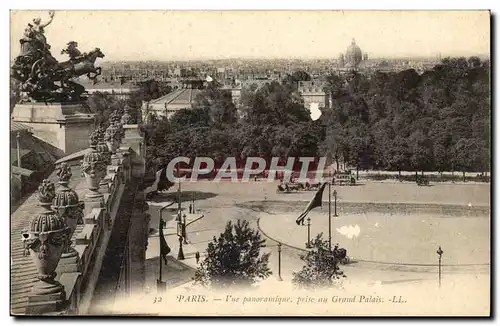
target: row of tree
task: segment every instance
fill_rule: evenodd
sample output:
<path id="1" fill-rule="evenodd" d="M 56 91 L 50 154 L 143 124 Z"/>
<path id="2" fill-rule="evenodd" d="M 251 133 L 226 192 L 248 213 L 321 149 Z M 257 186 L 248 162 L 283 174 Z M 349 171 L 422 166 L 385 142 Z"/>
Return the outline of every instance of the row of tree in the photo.
<path id="1" fill-rule="evenodd" d="M 209 156 L 222 162 L 228 155 L 244 159 L 248 156 L 272 157 L 307 156 L 327 156 L 338 164 L 342 162 L 361 169 L 370 169 L 428 171 L 489 171 L 490 151 L 490 72 L 489 62 L 473 58 L 448 59 L 421 75 L 412 70 L 390 73 L 376 72 L 368 76 L 353 71 L 345 75 L 329 75 L 326 79 L 324 89 L 327 95 L 329 106 L 318 120 L 312 121 L 300 95 L 296 91 L 297 78 L 308 78 L 299 73 L 280 84 L 275 82 L 259 87 L 255 85 L 242 91 L 238 108 L 232 103 L 230 91 L 221 89 L 215 81 L 196 98 L 192 110 L 180 110 L 170 119 L 163 118 L 153 119 L 145 126 L 148 136 L 148 159 L 164 165 L 174 156 Z"/>
<path id="2" fill-rule="evenodd" d="M 353 72 L 342 78 L 338 76 L 329 76 L 325 88 L 331 99 L 333 110 L 325 114 L 326 136 L 321 148 L 323 152 L 331 153 L 335 159 L 342 159 L 357 167 L 399 170 L 447 171 L 451 170 L 474 171 L 488 171 L 490 158 L 490 87 L 489 64 L 476 58 L 446 59 L 439 65 L 421 75 L 412 70 L 389 74 L 379 72 L 367 77 Z"/>

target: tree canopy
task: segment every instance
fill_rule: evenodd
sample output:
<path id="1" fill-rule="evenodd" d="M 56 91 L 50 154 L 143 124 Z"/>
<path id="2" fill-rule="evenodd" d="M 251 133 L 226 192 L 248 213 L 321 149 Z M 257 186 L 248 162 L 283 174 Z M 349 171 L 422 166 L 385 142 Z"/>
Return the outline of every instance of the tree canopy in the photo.
<path id="1" fill-rule="evenodd" d="M 223 233 L 208 244 L 206 256 L 195 273 L 194 281 L 205 286 L 224 288 L 242 287 L 249 286 L 262 279 L 269 277 L 272 273 L 268 266 L 268 263 L 270 254 L 261 254 L 261 248 L 265 246 L 265 240 L 261 239 L 261 234 L 257 231 L 250 228 L 248 221 L 242 220 L 238 220 L 236 223 L 228 222 Z"/>
<path id="2" fill-rule="evenodd" d="M 293 275 L 292 283 L 299 288 L 311 289 L 316 288 L 326 288 L 339 285 L 339 280 L 345 276 L 343 272 L 338 269 L 339 260 L 334 256 L 329 248 L 329 242 L 322 239 L 322 232 L 312 241 L 312 249 L 307 254 L 299 256 L 305 264 L 300 272 L 294 272 Z"/>
<path id="3" fill-rule="evenodd" d="M 274 82 L 260 86 L 247 87 L 242 90 L 239 103 L 233 103 L 229 91 L 222 89 L 215 81 L 197 97 L 192 110 L 180 110 L 169 120 L 159 119 L 149 128 L 148 145 L 155 147 L 148 159 L 166 161 L 172 155 L 194 156 L 215 155 L 222 160 L 231 155 L 241 159 L 250 156 L 272 157 L 303 156 L 327 156 L 332 160 L 363 169 L 369 169 L 429 171 L 458 169 L 481 172 L 490 170 L 490 63 L 473 57 L 468 59 L 462 58 L 447 58 L 433 68 L 421 74 L 412 69 L 396 72 L 378 72 L 363 74 L 353 71 L 346 74 L 331 74 L 325 77 L 324 89 L 329 99 L 330 104 L 317 121 L 312 121 L 300 95 L 292 85 L 285 80 L 282 84 Z M 289 78 L 308 79 L 300 71 Z"/>

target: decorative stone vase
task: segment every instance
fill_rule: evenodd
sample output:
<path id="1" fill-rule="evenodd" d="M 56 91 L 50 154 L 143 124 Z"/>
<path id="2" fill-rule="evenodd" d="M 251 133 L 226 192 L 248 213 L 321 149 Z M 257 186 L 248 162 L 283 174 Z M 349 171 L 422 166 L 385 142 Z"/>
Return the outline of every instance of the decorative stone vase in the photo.
<path id="1" fill-rule="evenodd" d="M 103 139 L 97 144 L 96 148 L 99 153 L 100 153 L 104 163 L 108 166 L 111 162 L 111 152 L 110 152 L 108 147 L 104 141 Z"/>
<path id="2" fill-rule="evenodd" d="M 113 139 L 109 141 L 106 141 L 106 144 L 109 151 L 110 152 L 114 155 L 117 151 L 119 147 L 119 142 L 115 139 Z"/>
<path id="3" fill-rule="evenodd" d="M 95 145 L 96 150 L 101 154 L 102 162 L 103 160 L 104 164 L 109 165 L 111 161 L 111 153 L 106 144 L 105 139 L 105 133 L 106 135 L 105 129 L 101 126 L 99 126 L 96 130 L 96 138 L 95 140 L 91 140 L 91 146 Z"/>
<path id="4" fill-rule="evenodd" d="M 94 144 L 91 147 L 92 150 L 84 155 L 81 166 L 81 169 L 87 183 L 88 188 L 95 195 L 99 195 L 98 191 L 100 182 L 104 177 L 106 173 L 106 165 L 103 160 L 101 154 L 96 150 Z"/>
<path id="5" fill-rule="evenodd" d="M 54 198 L 54 184 L 45 179 L 39 189 L 39 198 L 42 211 L 33 218 L 30 223 L 29 229 L 23 233 L 23 238 L 25 251 L 25 255 L 30 255 L 34 262 L 37 269 L 39 282 L 35 283 L 32 291 L 34 295 L 45 295 L 60 294 L 61 299 L 64 294 L 64 289 L 62 285 L 55 280 L 56 273 L 55 272 L 63 252 L 65 243 L 70 232 L 70 228 L 66 224 L 64 220 L 55 212 L 50 209 L 52 199 Z"/>
<path id="6" fill-rule="evenodd" d="M 79 220 L 83 220 L 83 203 L 79 201 L 77 193 L 68 187 L 69 181 L 72 175 L 69 167 L 66 163 L 62 163 L 58 169 L 59 185 L 52 203 L 52 209 L 62 218 L 63 218 L 66 224 L 70 229 L 63 253 L 61 257 L 61 263 L 68 264 L 74 264 L 77 269 L 79 254 L 72 246 L 71 238 L 75 231 Z"/>
<path id="7" fill-rule="evenodd" d="M 121 138 L 120 137 L 120 132 L 118 124 L 114 123 L 111 123 L 106 130 L 104 138 L 110 152 L 114 155 L 115 155 L 120 143 Z"/>
<path id="8" fill-rule="evenodd" d="M 127 104 L 124 109 L 124 113 L 122 117 L 121 116 L 121 121 L 120 121 L 122 125 L 133 124 L 135 124 L 135 122 L 133 118 L 130 114 L 130 109 L 131 109 Z"/>

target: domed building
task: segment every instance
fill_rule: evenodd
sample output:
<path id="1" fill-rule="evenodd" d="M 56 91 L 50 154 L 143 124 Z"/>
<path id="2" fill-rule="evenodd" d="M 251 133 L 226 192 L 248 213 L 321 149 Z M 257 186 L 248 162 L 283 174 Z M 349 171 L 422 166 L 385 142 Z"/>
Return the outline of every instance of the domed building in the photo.
<path id="1" fill-rule="evenodd" d="M 362 52 L 359 46 L 356 44 L 354 39 L 353 38 L 351 45 L 347 48 L 345 56 L 345 63 L 347 67 L 355 69 L 358 67 L 361 62 L 363 58 Z"/>

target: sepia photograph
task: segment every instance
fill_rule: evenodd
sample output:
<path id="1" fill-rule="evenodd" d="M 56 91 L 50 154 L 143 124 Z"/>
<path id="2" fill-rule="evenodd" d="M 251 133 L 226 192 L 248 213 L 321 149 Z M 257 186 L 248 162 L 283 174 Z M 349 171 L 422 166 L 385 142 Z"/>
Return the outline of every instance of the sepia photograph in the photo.
<path id="1" fill-rule="evenodd" d="M 491 12 L 487 10 L 347 10 L 10 10 L 10 261 L 10 316 L 203 316 L 435 317 L 487 317 L 492 315 L 492 228 L 491 191 L 492 187 Z"/>

